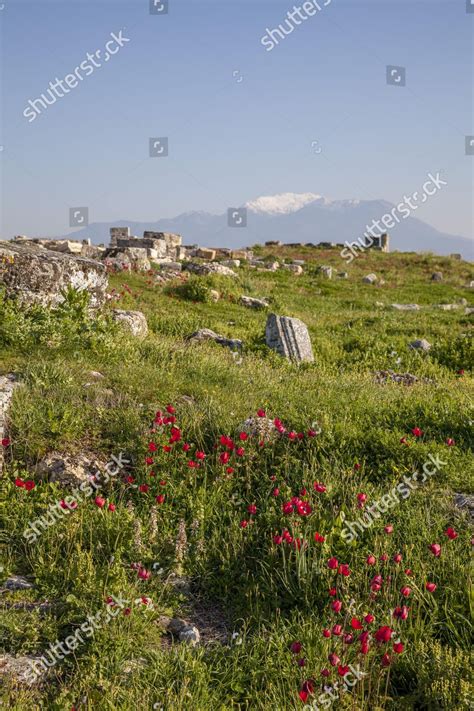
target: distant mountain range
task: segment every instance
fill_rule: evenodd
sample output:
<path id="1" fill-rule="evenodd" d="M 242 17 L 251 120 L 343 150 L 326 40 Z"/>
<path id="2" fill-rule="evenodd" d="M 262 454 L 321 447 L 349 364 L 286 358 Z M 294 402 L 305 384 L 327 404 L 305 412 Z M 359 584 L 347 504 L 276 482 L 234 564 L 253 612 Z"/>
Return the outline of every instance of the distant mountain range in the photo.
<path id="1" fill-rule="evenodd" d="M 142 236 L 144 230 L 181 233 L 184 245 L 197 244 L 204 247 L 226 247 L 237 248 L 273 240 L 285 242 L 332 242 L 339 243 L 352 242 L 363 238 L 366 226 L 390 213 L 397 206 L 383 200 L 360 201 L 356 200 L 332 201 L 313 193 L 285 193 L 278 195 L 260 197 L 245 204 L 247 225 L 232 227 L 228 225 L 228 212 L 218 215 L 200 211 L 184 213 L 176 217 L 144 223 L 118 219 L 103 223 L 92 223 L 87 227 L 64 236 L 73 239 L 91 238 L 92 243 L 109 243 L 109 229 L 113 226 L 130 227 L 132 235 Z M 413 216 L 413 212 L 404 219 L 403 214 L 397 212 L 400 222 L 387 230 L 391 236 L 390 251 L 429 251 L 442 255 L 459 252 L 466 260 L 474 257 L 473 240 L 441 232 Z"/>

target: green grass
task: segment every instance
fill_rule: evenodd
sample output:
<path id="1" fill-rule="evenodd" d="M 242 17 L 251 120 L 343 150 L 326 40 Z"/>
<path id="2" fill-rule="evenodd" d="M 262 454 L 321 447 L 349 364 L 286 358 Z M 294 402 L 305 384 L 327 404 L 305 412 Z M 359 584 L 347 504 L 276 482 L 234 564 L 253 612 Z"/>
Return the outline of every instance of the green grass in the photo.
<path id="1" fill-rule="evenodd" d="M 2 372 L 16 371 L 24 384 L 16 390 L 11 409 L 10 445 L 0 490 L 3 576 L 14 573 L 32 576 L 36 589 L 2 598 L 56 602 L 48 613 L 0 609 L 1 644 L 9 654 L 32 654 L 71 634 L 89 615 L 105 608 L 109 594 L 131 600 L 132 614 L 118 616 L 56 666 L 48 682 L 35 689 L 3 685 L 3 703 L 14 709 L 128 709 L 136 707 L 174 709 L 303 709 L 298 693 L 306 679 L 316 680 L 312 704 L 322 692 L 321 668 L 330 667 L 327 654 L 336 650 L 344 663 L 362 666 L 368 676 L 334 703 L 335 709 L 469 709 L 469 651 L 471 642 L 469 553 L 471 532 L 466 513 L 454 508 L 453 492 L 473 493 L 472 438 L 472 320 L 463 309 L 445 312 L 435 306 L 472 298 L 472 268 L 464 262 L 427 255 L 366 253 L 347 268 L 334 251 L 276 249 L 278 257 L 307 259 L 304 276 L 239 269 L 239 280 L 215 277 L 157 286 L 149 275 L 124 274 L 112 276 L 111 287 L 123 294 L 112 306 L 145 312 L 151 334 L 138 342 L 110 322 L 106 311 L 97 319 L 90 319 L 83 300 L 72 293 L 60 311 L 24 310 L 4 301 L 0 306 L 0 365 Z M 99 509 L 90 498 L 31 544 L 22 536 L 26 527 L 66 494 L 55 485 L 40 482 L 31 492 L 15 486 L 15 478 L 34 479 L 33 466 L 49 451 L 74 453 L 88 450 L 108 458 L 124 451 L 132 461 L 133 484 L 149 484 L 149 492 L 141 492 L 117 476 L 100 493 L 116 510 Z M 239 632 L 237 640 L 195 648 L 165 644 L 158 621 L 160 614 L 186 614 L 188 600 L 168 581 L 171 572 L 186 576 L 211 616 L 226 618 L 229 634 Z M 237 302 L 241 294 L 270 298 L 270 311 L 300 318 L 309 326 L 316 363 L 297 366 L 287 362 L 264 346 L 265 312 L 246 309 Z M 361 517 L 356 495 L 362 491 L 374 503 L 427 461 L 430 455 L 443 461 L 442 469 L 349 544 L 341 534 L 347 522 Z M 340 637 L 323 638 L 322 630 L 339 622 L 347 629 L 353 616 L 359 619 L 370 611 L 376 618 L 370 629 L 390 624 L 406 646 L 402 655 L 393 654 L 390 668 L 380 667 L 384 648 L 373 642 L 366 657 L 358 654 L 360 643 L 343 645 Z M 260 447 L 258 437 L 237 441 L 242 422 L 262 408 L 296 433 L 321 428 L 317 437 L 291 440 L 286 436 Z M 242 360 L 216 344 L 189 344 L 185 338 L 201 326 L 244 342 Z M 154 414 L 172 402 L 183 440 L 164 452 L 170 431 L 149 433 Z M 390 369 L 415 374 L 421 381 L 413 386 L 375 384 L 372 371 Z M 221 434 L 231 435 L 246 451 L 242 457 L 231 454 L 232 474 L 219 460 Z M 296 495 L 311 502 L 309 516 L 283 515 L 282 504 Z M 349 272 L 349 279 L 322 280 L 315 268 L 324 263 Z M 308 543 L 299 549 L 272 541 L 285 528 Z M 337 575 L 326 566 L 330 556 L 350 566 L 351 576 Z M 434 346 L 427 355 L 407 348 L 413 338 L 425 338 Z M 328 589 L 335 585 L 344 611 L 332 612 Z M 393 620 L 392 609 L 405 603 L 411 608 L 407 621 Z M 419 303 L 420 312 L 397 312 L 389 307 L 393 303 Z M 382 287 L 362 284 L 362 276 L 373 271 L 386 282 Z M 379 572 L 385 581 L 380 592 L 371 600 L 370 581 Z M 289 645 L 300 640 L 305 666 L 298 666 Z M 152 573 L 150 580 L 140 580 L 130 564 L 139 562 Z M 200 449 L 207 454 L 200 468 L 189 468 L 188 462 Z M 149 441 L 157 443 L 152 467 L 145 464 Z M 144 594 L 153 601 L 153 610 L 132 602 Z M 219 303 L 208 302 L 209 288 L 222 292 Z M 427 546 L 440 542 L 443 554 L 436 559 Z M 188 541 L 184 549 L 178 541 L 183 520 Z M 407 584 L 414 590 L 406 602 L 399 590 Z M 432 284 L 431 273 L 441 270 L 445 281 Z M 443 531 L 454 526 L 459 537 L 450 541 Z M 324 494 L 313 490 L 316 480 L 328 487 Z M 379 559 L 373 568 L 365 564 L 369 553 Z M 424 590 L 427 580 L 437 584 L 434 594 Z M 106 377 L 94 381 L 89 371 L 99 371 Z M 316 530 L 326 538 L 322 544 L 313 541 Z M 391 559 L 399 551 L 404 559 L 399 565 Z M 182 452 L 183 441 L 191 443 L 190 452 Z M 421 427 L 421 438 L 410 432 Z M 154 501 L 163 492 L 164 504 Z"/>

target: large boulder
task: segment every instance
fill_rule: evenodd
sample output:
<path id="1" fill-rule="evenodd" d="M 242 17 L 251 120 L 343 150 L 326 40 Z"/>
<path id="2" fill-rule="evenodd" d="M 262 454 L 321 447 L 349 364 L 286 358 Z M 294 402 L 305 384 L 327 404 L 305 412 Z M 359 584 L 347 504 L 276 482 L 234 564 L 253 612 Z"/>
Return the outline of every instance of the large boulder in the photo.
<path id="1" fill-rule="evenodd" d="M 28 243 L 8 242 L 0 241 L 0 285 L 4 286 L 8 296 L 16 296 L 24 305 L 37 304 L 54 307 L 64 301 L 63 293 L 70 287 L 90 293 L 90 308 L 98 308 L 105 302 L 108 278 L 104 265 L 96 261 L 39 248 Z"/>

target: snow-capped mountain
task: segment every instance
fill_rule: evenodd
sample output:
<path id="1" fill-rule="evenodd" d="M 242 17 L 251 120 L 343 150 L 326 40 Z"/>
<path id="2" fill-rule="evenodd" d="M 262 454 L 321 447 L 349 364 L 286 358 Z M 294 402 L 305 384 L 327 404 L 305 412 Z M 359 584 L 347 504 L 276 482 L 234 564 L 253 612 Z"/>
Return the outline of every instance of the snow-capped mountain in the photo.
<path id="1" fill-rule="evenodd" d="M 153 222 L 136 222 L 120 219 L 105 223 L 91 223 L 88 227 L 67 235 L 73 239 L 91 238 L 93 243 L 108 243 L 110 226 L 128 226 L 133 234 L 141 236 L 144 230 L 150 230 L 179 233 L 183 236 L 183 243 L 236 248 L 272 240 L 308 243 L 328 242 L 343 243 L 360 239 L 373 220 L 379 220 L 396 206 L 384 200 L 361 201 L 357 200 L 343 200 L 333 201 L 315 193 L 303 193 L 285 193 L 269 196 L 262 196 L 248 202 L 243 206 L 246 210 L 246 226 L 229 226 L 227 210 L 221 214 L 212 214 L 205 212 L 187 212 L 173 218 L 160 219 Z M 406 251 L 430 251 L 440 254 L 461 253 L 465 259 L 473 259 L 473 241 L 466 238 L 441 232 L 415 217 L 413 213 L 388 230 L 391 236 L 391 250 Z"/>

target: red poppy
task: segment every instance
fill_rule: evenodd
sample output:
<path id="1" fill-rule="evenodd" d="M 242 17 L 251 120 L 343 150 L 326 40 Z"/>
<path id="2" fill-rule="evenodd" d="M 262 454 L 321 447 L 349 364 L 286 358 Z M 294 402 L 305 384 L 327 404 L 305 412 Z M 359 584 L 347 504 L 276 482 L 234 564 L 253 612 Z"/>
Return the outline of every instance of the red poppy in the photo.
<path id="1" fill-rule="evenodd" d="M 390 641 L 392 634 L 392 629 L 388 626 L 381 626 L 375 633 L 375 638 L 377 642 L 382 643 L 386 643 Z"/>
<path id="2" fill-rule="evenodd" d="M 339 624 L 335 624 L 332 629 L 332 634 L 336 636 L 340 636 L 342 633 L 342 626 Z"/>
<path id="3" fill-rule="evenodd" d="M 230 454 L 227 452 L 222 452 L 219 458 L 221 463 L 224 464 L 228 463 L 230 458 Z"/>
<path id="4" fill-rule="evenodd" d="M 266 417 L 266 413 L 265 410 L 261 409 L 260 408 L 257 412 L 258 417 L 262 417 L 260 418 Z"/>
<path id="5" fill-rule="evenodd" d="M 448 527 L 446 531 L 445 530 L 445 534 L 449 539 L 453 540 L 458 537 L 458 533 L 452 527 Z"/>
<path id="6" fill-rule="evenodd" d="M 441 553 L 441 547 L 439 544 L 435 543 L 429 546 L 430 551 L 432 552 L 435 557 L 440 557 Z"/>
<path id="7" fill-rule="evenodd" d="M 156 496 L 156 500 L 158 504 L 163 504 L 165 500 L 165 496 L 164 494 L 160 494 Z"/>
<path id="8" fill-rule="evenodd" d="M 393 556 L 393 561 L 398 564 L 399 563 L 402 561 L 402 555 L 399 553 L 398 553 Z"/>
<path id="9" fill-rule="evenodd" d="M 240 525 L 241 528 L 245 529 L 248 525 L 248 521 L 246 520 L 242 520 L 239 525 Z"/>
<path id="10" fill-rule="evenodd" d="M 402 606 L 402 607 L 397 606 L 394 610 L 393 615 L 396 619 L 406 620 L 408 616 L 409 610 L 406 606 Z"/>
<path id="11" fill-rule="evenodd" d="M 376 564 L 376 559 L 373 555 L 369 555 L 366 560 L 366 564 L 371 566 Z"/>
<path id="12" fill-rule="evenodd" d="M 281 491 L 277 488 L 275 488 L 272 493 L 272 494 L 274 497 L 278 497 L 278 496 L 280 492 Z"/>
<path id="13" fill-rule="evenodd" d="M 176 411 L 174 407 L 172 405 L 168 404 L 166 407 L 166 411 L 171 414 L 174 414 Z"/>
<path id="14" fill-rule="evenodd" d="M 290 647 L 290 651 L 295 654 L 297 654 L 301 651 L 302 647 L 302 646 L 301 642 L 297 641 L 295 641 L 291 643 Z"/>
<path id="15" fill-rule="evenodd" d="M 323 493 L 326 492 L 326 486 L 318 482 L 315 482 L 313 485 L 314 489 L 319 493 Z"/>
<path id="16" fill-rule="evenodd" d="M 95 499 L 95 503 L 98 507 L 102 509 L 105 505 L 106 501 L 101 497 L 97 496 Z"/>
<path id="17" fill-rule="evenodd" d="M 337 613 L 339 613 L 342 608 L 342 602 L 338 600 L 334 600 L 331 604 L 332 609 Z"/>
<path id="18" fill-rule="evenodd" d="M 431 593 L 436 591 L 437 586 L 435 583 L 431 582 L 427 582 L 425 586 L 426 590 L 430 592 Z"/>
<path id="19" fill-rule="evenodd" d="M 314 535 L 314 540 L 318 543 L 322 543 L 325 541 L 325 537 L 320 534 L 317 531 Z"/>
<path id="20" fill-rule="evenodd" d="M 422 430 L 418 427 L 414 427 L 411 431 L 414 436 L 417 437 L 421 437 L 423 434 Z"/>
<path id="21" fill-rule="evenodd" d="M 1 441 L 1 443 L 3 447 L 7 447 L 11 444 L 11 440 L 8 438 L 3 438 Z"/>
<path id="22" fill-rule="evenodd" d="M 338 665 L 338 675 L 342 677 L 344 677 L 349 671 L 349 666 Z"/>
<path id="23" fill-rule="evenodd" d="M 446 445 L 449 446 L 454 446 L 455 444 L 455 440 L 451 438 L 447 438 L 446 441 Z"/>
<path id="24" fill-rule="evenodd" d="M 149 486 L 146 484 L 141 484 L 139 487 L 139 491 L 142 493 L 147 493 L 149 490 Z"/>
<path id="25" fill-rule="evenodd" d="M 328 560 L 327 564 L 328 568 L 333 570 L 337 569 L 339 564 L 337 558 L 333 557 L 332 557 Z"/>
<path id="26" fill-rule="evenodd" d="M 412 590 L 409 586 L 405 586 L 401 588 L 401 594 L 405 597 L 409 597 L 412 591 Z"/>
<path id="27" fill-rule="evenodd" d="M 235 450 L 236 451 L 236 455 L 240 457 L 244 456 L 245 452 L 245 449 L 242 447 L 240 447 Z"/>
<path id="28" fill-rule="evenodd" d="M 367 624 L 371 624 L 374 621 L 375 617 L 371 614 L 367 614 L 364 618 L 364 619 Z"/>
<path id="29" fill-rule="evenodd" d="M 242 441 L 246 441 L 248 438 L 248 434 L 245 432 L 240 432 L 239 435 L 239 439 Z"/>
<path id="30" fill-rule="evenodd" d="M 328 656 L 328 660 L 333 667 L 338 666 L 340 662 L 340 658 L 334 653 L 330 653 Z"/>
<path id="31" fill-rule="evenodd" d="M 363 629 L 363 625 L 362 624 L 357 618 L 353 617 L 351 621 L 351 626 L 353 629 L 358 630 Z"/>
<path id="32" fill-rule="evenodd" d="M 206 456 L 206 454 L 202 451 L 197 451 L 195 454 L 196 459 L 200 460 L 204 460 Z"/>
<path id="33" fill-rule="evenodd" d="M 36 485 L 34 481 L 32 480 L 26 480 L 24 484 L 24 488 L 28 491 L 30 491 L 34 489 Z"/>
<path id="34" fill-rule="evenodd" d="M 391 662 L 391 658 L 390 657 L 387 653 L 383 655 L 381 660 L 381 664 L 383 667 L 387 667 L 390 666 Z"/>
<path id="35" fill-rule="evenodd" d="M 395 644 L 394 642 L 393 648 L 394 652 L 398 654 L 402 653 L 404 650 L 404 644 L 400 642 L 396 642 Z"/>
<path id="36" fill-rule="evenodd" d="M 322 633 L 325 638 L 330 638 L 331 636 L 331 631 L 329 629 L 325 628 Z"/>
<path id="37" fill-rule="evenodd" d="M 112 503 L 111 502 L 108 506 L 108 510 L 112 512 L 114 512 L 116 510 L 116 506 Z"/>
<path id="38" fill-rule="evenodd" d="M 388 525 L 384 527 L 384 529 L 385 533 L 389 535 L 393 532 L 393 527 L 392 525 Z"/>
<path id="39" fill-rule="evenodd" d="M 247 508 L 248 513 L 252 514 L 256 514 L 257 510 L 257 508 L 255 504 L 249 504 Z"/>

